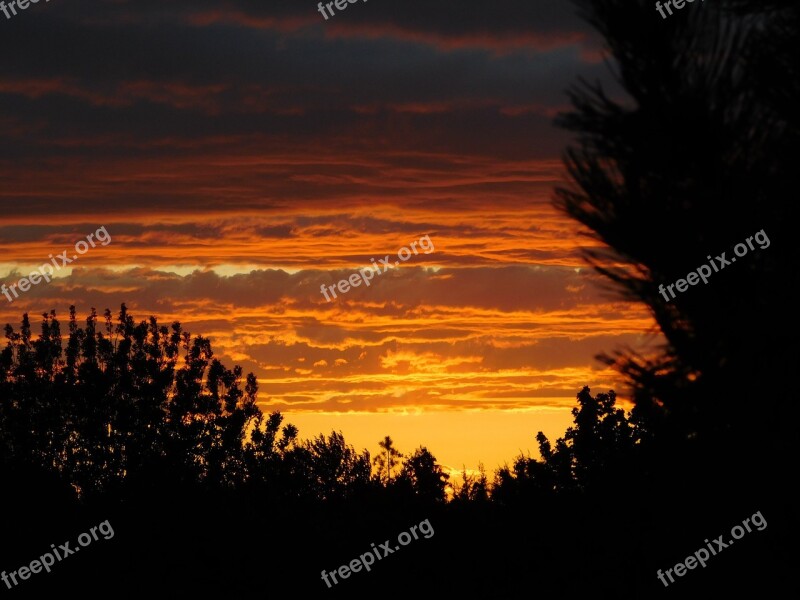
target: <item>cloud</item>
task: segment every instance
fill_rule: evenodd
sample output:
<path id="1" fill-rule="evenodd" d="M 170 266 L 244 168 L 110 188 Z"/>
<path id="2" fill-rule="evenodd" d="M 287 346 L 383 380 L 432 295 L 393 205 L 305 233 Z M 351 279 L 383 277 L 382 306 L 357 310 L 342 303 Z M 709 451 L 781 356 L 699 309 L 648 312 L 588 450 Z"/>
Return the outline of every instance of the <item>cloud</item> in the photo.
<path id="1" fill-rule="evenodd" d="M 640 308 L 621 301 L 610 302 L 592 285 L 593 275 L 561 266 L 544 267 L 424 268 L 408 267 L 385 273 L 368 288 L 356 288 L 338 302 L 326 303 L 319 294 L 319 284 L 344 274 L 337 271 L 303 270 L 292 273 L 271 269 L 227 276 L 201 270 L 183 276 L 144 268 L 122 271 L 76 268 L 70 277 L 35 286 L 13 304 L 4 306 L 0 316 L 14 323 L 23 309 L 35 313 L 77 302 L 80 309 L 113 307 L 123 300 L 138 320 L 153 314 L 166 323 L 179 319 L 186 328 L 210 337 L 219 356 L 255 372 L 262 382 L 263 401 L 273 408 L 283 406 L 296 410 L 358 411 L 381 410 L 411 406 L 431 410 L 465 408 L 518 408 L 542 405 L 539 398 L 571 397 L 584 384 L 599 381 L 610 387 L 613 375 L 592 360 L 596 353 L 622 343 L 642 348 L 655 342 L 642 334 L 650 319 Z"/>
<path id="2" fill-rule="evenodd" d="M 0 62 L 0 214 L 0 279 L 9 284 L 103 225 L 114 241 L 85 254 L 49 284 L 39 284 L 10 304 L 0 296 L 0 318 L 16 324 L 24 310 L 35 316 L 54 307 L 63 319 L 71 303 L 85 316 L 91 307 L 116 309 L 124 301 L 138 320 L 155 314 L 164 323 L 179 321 L 195 333 L 210 336 L 219 356 L 259 375 L 264 406 L 302 411 L 518 410 L 570 405 L 582 385 L 612 387 L 615 377 L 592 357 L 621 343 L 646 348 L 653 320 L 642 308 L 602 294 L 579 254 L 597 244 L 551 205 L 552 189 L 566 179 L 559 158 L 569 137 L 553 126 L 553 117 L 566 106 L 565 89 L 579 77 L 611 84 L 597 41 L 564 0 L 509 0 L 491 5 L 474 1 L 377 0 L 355 4 L 325 22 L 313 2 L 222 0 L 75 0 L 37 5 L 4 25 L 0 49 L 15 59 Z M 435 242 L 436 252 L 421 255 L 328 303 L 319 290 L 427 235 Z"/>

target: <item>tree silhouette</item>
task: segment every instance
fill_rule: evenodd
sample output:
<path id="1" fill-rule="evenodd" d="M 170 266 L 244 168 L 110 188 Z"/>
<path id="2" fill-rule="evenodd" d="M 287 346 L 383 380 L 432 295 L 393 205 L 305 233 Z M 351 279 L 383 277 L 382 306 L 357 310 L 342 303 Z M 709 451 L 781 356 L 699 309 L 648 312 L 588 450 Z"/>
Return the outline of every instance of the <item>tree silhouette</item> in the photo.
<path id="1" fill-rule="evenodd" d="M 600 85 L 584 84 L 570 91 L 574 110 L 558 119 L 561 125 L 578 134 L 578 143 L 566 152 L 566 163 L 574 185 L 557 191 L 557 205 L 589 228 L 609 249 L 587 253 L 587 259 L 629 297 L 647 303 L 668 343 L 660 357 L 642 357 L 628 350 L 605 358 L 633 381 L 640 415 L 657 428 L 662 411 L 684 439 L 747 433 L 766 441 L 786 420 L 779 415 L 795 410 L 780 399 L 788 380 L 776 381 L 774 374 L 789 372 L 785 351 L 791 336 L 783 323 L 794 302 L 782 291 L 793 269 L 781 240 L 790 239 L 793 222 L 787 197 L 797 185 L 793 167 L 798 161 L 798 83 L 786 75 L 797 73 L 796 35 L 799 9 L 794 2 L 759 2 L 723 0 L 662 20 L 647 0 L 582 0 L 577 3 L 604 37 L 615 61 L 617 79 L 629 98 L 616 101 Z M 763 229 L 772 243 L 768 250 L 757 248 L 731 266 L 666 303 L 657 286 L 674 282 L 725 250 L 730 258 L 733 246 Z M 744 400 L 756 392 L 773 405 L 754 423 Z M 740 380 L 748 372 L 746 393 L 732 382 Z M 770 393 L 763 393 L 764 379 L 770 380 Z"/>
<path id="2" fill-rule="evenodd" d="M 491 488 L 483 463 L 479 463 L 478 474 L 476 475 L 470 474 L 464 465 L 461 474 L 461 482 L 455 482 L 452 484 L 453 490 L 453 500 L 457 502 L 467 502 L 484 503 L 489 500 Z"/>
<path id="3" fill-rule="evenodd" d="M 541 431 L 537 435 L 541 461 L 522 455 L 516 458 L 512 467 L 501 468 L 496 475 L 493 496 L 502 502 L 528 497 L 542 497 L 558 493 L 594 492 L 618 485 L 630 477 L 638 469 L 640 444 L 652 435 L 637 418 L 635 413 L 625 414 L 624 410 L 616 407 L 616 395 L 614 390 L 592 396 L 588 387 L 584 387 L 577 396 L 578 406 L 572 409 L 574 426 L 568 428 L 563 437 L 556 439 L 555 448 Z"/>
<path id="4" fill-rule="evenodd" d="M 7 345 L 0 355 L 0 424 L 2 461 L 8 464 L 34 464 L 44 466 L 73 487 L 80 497 L 112 492 L 122 487 L 157 480 L 231 487 L 248 479 L 247 466 L 258 462 L 245 454 L 254 448 L 244 442 L 257 430 L 256 442 L 260 441 L 262 417 L 256 403 L 257 382 L 251 374 L 243 391 L 241 387 L 242 368 L 227 369 L 214 357 L 209 340 L 199 336 L 193 339 L 176 321 L 171 328 L 159 326 L 155 318 L 135 324 L 123 303 L 115 326 L 109 310 L 105 314 L 105 326 L 99 329 L 94 308 L 82 328 L 78 325 L 74 307 L 70 308 L 69 338 L 64 352 L 55 310 L 43 315 L 41 336 L 33 342 L 28 315 L 24 315 L 19 333 L 6 325 Z M 184 357 L 179 367 L 181 349 Z"/>
<path id="5" fill-rule="evenodd" d="M 446 490 L 450 476 L 442 468 L 437 462 L 435 457 L 424 447 L 420 446 L 405 460 L 397 481 L 408 484 L 415 498 L 429 502 L 444 502 L 446 498 Z"/>
<path id="6" fill-rule="evenodd" d="M 383 440 L 378 443 L 382 451 L 373 458 L 373 463 L 377 468 L 377 478 L 385 485 L 389 485 L 393 478 L 393 472 L 400 463 L 400 459 L 404 456 L 400 452 L 395 449 L 391 437 L 387 435 Z"/>
<path id="7" fill-rule="evenodd" d="M 357 492 L 369 488 L 371 476 L 370 456 L 367 450 L 358 455 L 352 447 L 347 445 L 341 432 L 332 432 L 327 439 L 321 435 L 307 442 L 298 448 L 296 460 L 305 468 L 310 476 L 313 497 L 320 500 L 345 499 Z"/>

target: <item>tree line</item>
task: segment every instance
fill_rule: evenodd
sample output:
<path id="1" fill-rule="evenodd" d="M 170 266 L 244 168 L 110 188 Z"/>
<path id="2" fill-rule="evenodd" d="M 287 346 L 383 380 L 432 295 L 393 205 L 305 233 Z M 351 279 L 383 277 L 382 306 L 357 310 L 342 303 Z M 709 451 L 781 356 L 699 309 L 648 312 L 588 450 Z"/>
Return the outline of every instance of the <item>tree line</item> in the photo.
<path id="1" fill-rule="evenodd" d="M 179 322 L 161 326 L 155 316 L 137 323 L 123 304 L 115 318 L 107 308 L 101 319 L 94 308 L 81 324 L 72 305 L 65 337 L 55 310 L 42 314 L 40 333 L 34 337 L 28 314 L 23 315 L 20 329 L 5 325 L 6 346 L 0 353 L 0 459 L 5 470 L 43 472 L 71 489 L 76 499 L 99 497 L 123 497 L 140 486 L 163 485 L 247 492 L 278 501 L 303 500 L 335 503 L 380 494 L 426 503 L 477 501 L 509 502 L 527 491 L 538 494 L 576 492 L 629 463 L 647 432 L 640 419 L 616 407 L 614 391 L 593 397 L 587 387 L 578 394 L 578 407 L 573 410 L 575 425 L 553 444 L 539 432 L 540 459 L 522 456 L 497 471 L 491 481 L 482 467 L 478 474 L 464 473 L 454 481 L 424 445 L 404 456 L 386 435 L 375 455 L 347 444 L 341 431 L 302 440 L 296 427 L 286 422 L 280 412 L 264 413 L 257 404 L 258 382 L 252 372 L 244 376 L 241 367 L 227 368 L 213 353 L 210 339 L 185 331 Z"/>

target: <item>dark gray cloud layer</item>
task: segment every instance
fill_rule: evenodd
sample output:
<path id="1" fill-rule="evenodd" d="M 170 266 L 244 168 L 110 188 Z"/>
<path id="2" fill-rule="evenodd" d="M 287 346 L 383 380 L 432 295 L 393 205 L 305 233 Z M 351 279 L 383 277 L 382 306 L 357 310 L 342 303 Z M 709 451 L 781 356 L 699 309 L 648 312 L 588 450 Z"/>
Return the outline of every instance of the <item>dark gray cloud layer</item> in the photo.
<path id="1" fill-rule="evenodd" d="M 605 77 L 605 66 L 585 60 L 593 42 L 566 1 L 448 2 L 379 0 L 354 6 L 325 23 L 313 2 L 103 1 L 74 0 L 34 5 L 10 21 L 0 17 L 2 61 L 0 71 L 0 168 L 7 169 L 14 160 L 26 164 L 68 153 L 86 158 L 182 155 L 209 152 L 222 137 L 258 153 L 277 153 L 283 144 L 337 144 L 352 147 L 369 134 L 375 147 L 428 148 L 488 155 L 554 156 L 564 141 L 550 126 L 553 112 L 564 104 L 563 90 L 578 76 Z"/>

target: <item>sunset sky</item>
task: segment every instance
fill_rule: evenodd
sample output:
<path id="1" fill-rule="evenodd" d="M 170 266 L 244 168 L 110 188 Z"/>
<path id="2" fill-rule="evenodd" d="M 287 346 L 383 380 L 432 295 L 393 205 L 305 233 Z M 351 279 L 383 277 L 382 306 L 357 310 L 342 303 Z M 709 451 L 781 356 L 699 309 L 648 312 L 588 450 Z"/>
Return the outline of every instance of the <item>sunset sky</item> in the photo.
<path id="1" fill-rule="evenodd" d="M 351 4 L 326 21 L 313 1 L 58 0 L 33 4 L 10 19 L 0 17 L 0 279 L 8 286 L 87 236 L 105 226 L 113 241 L 88 250 L 49 283 L 41 282 L 12 302 L 0 295 L 0 324 L 18 324 L 24 311 L 38 324 L 38 315 L 54 308 L 64 322 L 73 303 L 84 320 L 91 306 L 116 312 L 124 301 L 137 321 L 155 314 L 163 324 L 179 319 L 190 332 L 210 337 L 217 356 L 259 376 L 261 408 L 281 411 L 306 437 L 341 429 L 350 444 L 373 451 L 387 433 L 406 454 L 423 443 L 449 468 L 475 468 L 481 460 L 490 472 L 522 451 L 536 454 L 535 432 L 561 436 L 580 388 L 625 390 L 619 377 L 594 359 L 596 354 L 625 346 L 646 350 L 660 342 L 648 310 L 601 289 L 602 280 L 581 260 L 581 250 L 595 245 L 579 225 L 552 207 L 553 188 L 565 179 L 560 159 L 570 137 L 552 125 L 554 115 L 568 107 L 565 90 L 580 77 L 614 87 L 600 44 L 565 0 L 461 1 L 373 0 Z M 427 234 L 436 248 L 327 303 L 319 290 L 396 251 Z"/>

